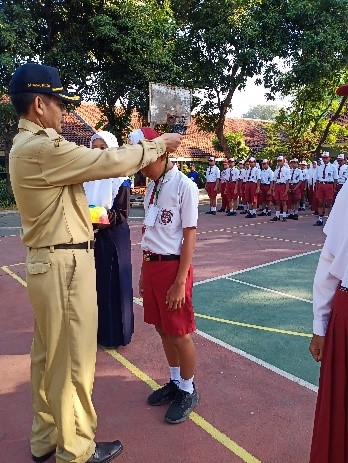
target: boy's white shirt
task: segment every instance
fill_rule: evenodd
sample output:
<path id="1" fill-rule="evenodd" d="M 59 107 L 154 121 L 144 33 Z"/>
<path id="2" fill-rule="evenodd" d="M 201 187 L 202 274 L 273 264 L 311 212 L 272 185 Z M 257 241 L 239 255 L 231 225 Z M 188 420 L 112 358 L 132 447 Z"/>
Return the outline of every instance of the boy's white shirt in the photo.
<path id="1" fill-rule="evenodd" d="M 196 184 L 189 179 L 174 166 L 165 175 L 163 181 L 161 180 L 158 186 L 160 190 L 157 202 L 158 212 L 154 226 L 145 228 L 141 243 L 142 250 L 158 254 L 173 254 L 180 255 L 182 246 L 183 236 L 183 229 L 190 227 L 197 227 L 198 217 L 198 212 L 199 192 Z M 144 201 L 145 216 L 148 210 L 150 200 L 156 182 L 151 181 L 148 186 Z"/>

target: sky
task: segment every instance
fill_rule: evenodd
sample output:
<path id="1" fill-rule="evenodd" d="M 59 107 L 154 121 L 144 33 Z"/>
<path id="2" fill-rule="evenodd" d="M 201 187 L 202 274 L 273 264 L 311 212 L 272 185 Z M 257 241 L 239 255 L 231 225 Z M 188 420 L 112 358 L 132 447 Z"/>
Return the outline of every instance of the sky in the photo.
<path id="1" fill-rule="evenodd" d="M 246 86 L 244 90 L 235 92 L 232 101 L 232 110 L 228 112 L 228 117 L 241 117 L 245 113 L 252 107 L 261 104 L 277 105 L 277 106 L 281 107 L 286 105 L 287 101 L 277 98 L 273 101 L 267 101 L 265 96 L 266 92 L 265 88 L 262 85 L 260 86 L 255 85 L 255 79 L 249 79 Z"/>

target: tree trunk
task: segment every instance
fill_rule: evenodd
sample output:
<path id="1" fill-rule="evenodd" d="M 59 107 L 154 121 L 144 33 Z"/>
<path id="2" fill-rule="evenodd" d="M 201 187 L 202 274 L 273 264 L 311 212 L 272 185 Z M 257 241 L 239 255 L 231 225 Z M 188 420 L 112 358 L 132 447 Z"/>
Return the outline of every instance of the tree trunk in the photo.
<path id="1" fill-rule="evenodd" d="M 224 136 L 224 128 L 226 116 L 227 111 L 231 103 L 233 95 L 236 89 L 236 86 L 230 88 L 227 95 L 225 99 L 221 105 L 217 123 L 215 133 L 223 150 L 224 155 L 227 159 L 231 157 L 231 153 L 229 149 L 228 145 Z"/>
<path id="2" fill-rule="evenodd" d="M 314 154 L 314 158 L 319 157 L 321 148 L 326 139 L 327 136 L 329 132 L 331 126 L 335 120 L 337 120 L 345 104 L 348 97 L 345 95 L 342 99 L 340 104 L 337 110 L 333 116 L 332 116 L 328 122 L 323 134 L 315 150 Z"/>

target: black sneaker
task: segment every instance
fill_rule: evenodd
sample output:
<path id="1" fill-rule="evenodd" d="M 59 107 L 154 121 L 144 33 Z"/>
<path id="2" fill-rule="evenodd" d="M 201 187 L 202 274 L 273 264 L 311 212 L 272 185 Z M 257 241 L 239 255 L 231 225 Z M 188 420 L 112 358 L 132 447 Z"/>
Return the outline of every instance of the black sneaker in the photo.
<path id="1" fill-rule="evenodd" d="M 147 399 L 147 403 L 152 406 L 159 406 L 170 403 L 174 400 L 179 389 L 176 383 L 171 379 L 170 382 L 166 384 L 161 388 L 155 391 L 149 395 Z"/>
<path id="2" fill-rule="evenodd" d="M 259 216 L 266 216 L 267 214 L 268 213 L 261 211 L 263 212 L 256 214 Z"/>
<path id="3" fill-rule="evenodd" d="M 298 220 L 299 218 L 298 219 L 298 214 L 294 214 L 293 216 L 293 220 Z"/>
<path id="4" fill-rule="evenodd" d="M 171 424 L 178 424 L 183 422 L 187 420 L 192 410 L 197 406 L 199 401 L 199 397 L 197 392 L 195 388 L 193 394 L 178 389 L 177 393 L 175 398 L 171 404 L 165 416 L 165 421 Z"/>
<path id="5" fill-rule="evenodd" d="M 313 225 L 314 226 L 323 226 L 324 225 L 324 221 L 317 220 Z"/>
<path id="6" fill-rule="evenodd" d="M 271 211 L 269 211 L 265 214 L 268 216 L 271 216 Z"/>
<path id="7" fill-rule="evenodd" d="M 225 208 L 221 208 L 217 211 L 220 212 L 225 212 Z"/>
<path id="8" fill-rule="evenodd" d="M 284 216 L 282 219 L 282 222 L 286 222 L 287 220 L 286 216 L 285 218 Z"/>
<path id="9" fill-rule="evenodd" d="M 292 213 L 288 215 L 289 220 L 290 219 L 294 219 L 294 213 L 293 215 Z"/>
<path id="10" fill-rule="evenodd" d="M 216 215 L 216 211 L 211 211 L 212 216 L 213 215 Z"/>
<path id="11" fill-rule="evenodd" d="M 247 214 L 247 212 L 248 211 L 244 210 L 239 213 L 241 214 Z"/>
<path id="12" fill-rule="evenodd" d="M 271 219 L 270 220 L 271 222 L 280 221 L 280 217 L 275 216 Z"/>
<path id="13" fill-rule="evenodd" d="M 214 212 L 210 210 L 210 211 L 205 212 L 205 214 L 211 214 Z"/>

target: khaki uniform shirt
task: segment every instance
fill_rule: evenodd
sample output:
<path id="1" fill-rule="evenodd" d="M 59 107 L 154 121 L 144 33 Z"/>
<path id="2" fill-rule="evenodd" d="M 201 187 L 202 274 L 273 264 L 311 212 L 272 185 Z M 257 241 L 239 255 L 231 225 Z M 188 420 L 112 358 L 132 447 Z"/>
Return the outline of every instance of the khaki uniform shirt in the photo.
<path id="1" fill-rule="evenodd" d="M 94 238 L 89 211 L 82 184 L 86 181 L 132 175 L 165 153 L 166 145 L 160 137 L 152 141 L 143 141 L 136 145 L 125 145 L 119 148 L 112 148 L 103 150 L 86 148 L 67 141 L 53 129 L 45 129 L 26 119 L 20 119 L 19 124 L 19 133 L 15 136 L 10 155 L 9 168 L 12 187 L 22 222 L 22 241 L 27 247 L 37 248 L 66 243 L 82 243 Z"/>

